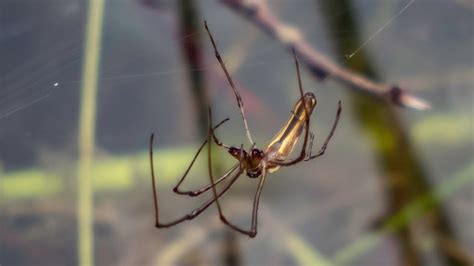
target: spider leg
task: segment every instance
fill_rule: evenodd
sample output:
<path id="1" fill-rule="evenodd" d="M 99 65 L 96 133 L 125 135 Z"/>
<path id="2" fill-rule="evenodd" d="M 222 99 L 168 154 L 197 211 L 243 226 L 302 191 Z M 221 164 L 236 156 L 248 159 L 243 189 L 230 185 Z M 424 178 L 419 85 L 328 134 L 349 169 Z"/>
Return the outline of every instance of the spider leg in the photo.
<path id="1" fill-rule="evenodd" d="M 306 157 L 307 158 L 311 157 L 312 155 L 312 149 L 315 136 L 315 135 L 310 129 L 309 134 L 309 143 L 308 145 L 309 149 L 308 147 L 309 152 L 307 152 Z M 303 125 L 304 129 L 306 129 L 306 124 Z M 290 112 L 294 115 L 297 115 L 292 111 Z M 279 161 L 283 161 L 285 160 L 281 160 Z"/>
<path id="2" fill-rule="evenodd" d="M 208 161 L 209 175 L 216 204 L 219 214 L 221 221 L 228 226 L 233 229 L 252 238 L 256 236 L 257 232 L 257 220 L 258 206 L 261 193 L 267 173 L 266 172 L 266 168 L 263 168 L 262 176 L 255 195 L 253 207 L 251 229 L 247 230 L 243 229 L 229 221 L 225 216 L 222 210 L 222 208 L 218 199 L 218 195 L 216 189 L 212 171 L 211 153 L 211 149 L 209 145 L 208 150 Z M 240 170 L 242 172 L 243 161 L 242 163 L 243 158 L 242 147 L 241 147 Z M 210 107 L 209 109 L 209 120 L 212 124 L 212 115 Z M 212 134 L 212 128 L 210 123 L 209 128 L 209 141 Z"/>
<path id="3" fill-rule="evenodd" d="M 330 140 L 334 134 L 336 128 L 340 117 L 341 111 L 342 113 L 341 101 L 338 102 L 338 107 L 335 120 L 333 124 L 332 128 L 324 143 L 316 155 L 311 155 L 311 151 L 310 150 L 310 155 L 304 160 L 307 161 L 314 159 L 323 155 L 325 151 Z M 312 140 L 311 143 L 312 145 Z"/>
<path id="4" fill-rule="evenodd" d="M 192 160 L 190 164 L 183 175 L 173 189 L 173 191 L 177 194 L 183 195 L 187 195 L 192 197 L 197 196 L 201 194 L 210 189 L 210 185 L 194 190 L 188 191 L 184 191 L 179 188 L 188 174 L 190 170 L 194 164 L 198 156 L 204 147 L 208 142 L 207 138 L 201 145 Z M 215 130 L 230 119 L 227 118 L 218 123 L 213 129 Z M 225 175 L 216 181 L 216 185 L 217 184 L 224 180 L 227 176 Z M 215 141 L 218 141 L 216 137 L 214 136 Z"/>
<path id="5" fill-rule="evenodd" d="M 310 158 L 312 155 L 312 150 L 314 139 L 314 134 L 311 130 L 310 132 L 310 136 L 309 149 L 309 153 L 307 154 L 307 158 Z M 307 160 L 306 158 L 305 160 Z"/>
<path id="6" fill-rule="evenodd" d="M 195 190 L 191 191 L 182 191 L 178 188 L 184 179 L 184 177 L 182 177 L 180 181 L 173 189 L 174 192 L 178 194 L 191 196 L 192 197 L 198 196 L 203 193 L 209 190 L 212 186 L 212 184 L 207 185 Z M 226 121 L 221 121 L 218 125 L 213 127 L 213 132 L 212 134 L 215 144 L 226 149 L 230 148 L 231 147 L 227 145 L 218 140 L 217 136 L 215 135 L 214 130 L 219 126 Z M 215 185 L 217 185 L 226 179 L 228 175 L 232 172 L 238 167 L 240 163 L 238 163 L 232 167 L 229 171 L 218 179 L 216 180 Z M 208 141 L 207 138 L 200 147 L 191 164 L 188 168 L 185 174 L 186 176 L 189 171 L 197 156 Z M 241 147 L 241 150 L 243 150 L 243 147 Z"/>
<path id="7" fill-rule="evenodd" d="M 153 151 L 154 150 L 150 149 L 150 158 L 151 174 L 153 189 L 153 193 L 155 216 L 155 227 L 159 228 L 170 227 L 185 221 L 193 219 L 205 210 L 215 201 L 227 191 L 243 172 L 241 168 L 234 168 L 239 170 L 233 176 L 230 181 L 219 193 L 199 207 L 187 214 L 182 217 L 175 220 L 167 223 L 163 223 L 159 221 L 159 212 L 157 196 L 155 181 L 154 169 L 153 164 Z M 153 144 L 154 134 L 152 134 L 150 140 L 150 148 Z"/>
<path id="8" fill-rule="evenodd" d="M 223 61 L 219 52 L 218 52 L 216 44 L 212 35 L 207 25 L 207 21 L 204 21 L 205 28 L 208 34 L 215 52 L 215 56 L 219 62 L 233 91 L 237 101 L 238 106 L 240 110 L 241 116 L 243 120 L 244 125 L 248 139 L 248 141 L 249 139 L 251 146 L 254 142 L 251 136 L 245 115 L 242 98 L 237 90 L 233 81 Z"/>
<path id="9" fill-rule="evenodd" d="M 178 194 L 187 195 L 193 197 L 194 197 L 198 196 L 212 188 L 212 184 L 210 184 L 205 186 L 204 186 L 195 190 L 189 191 L 173 191 L 176 192 Z M 222 176 L 216 180 L 215 184 L 216 186 L 223 181 L 233 172 L 238 168 L 240 163 L 238 163 L 231 168 Z"/>
<path id="10" fill-rule="evenodd" d="M 246 230 L 239 227 L 230 222 L 224 215 L 221 209 L 218 207 L 220 217 L 221 221 L 233 229 L 252 238 L 256 236 L 257 234 L 257 228 L 258 210 L 260 198 L 267 175 L 267 173 L 266 168 L 264 168 L 258 185 L 256 193 L 254 197 L 251 226 L 250 230 Z M 218 201 L 216 201 L 216 204 L 218 204 Z"/>
<path id="11" fill-rule="evenodd" d="M 214 141 L 214 143 L 219 146 L 224 148 L 228 149 L 231 147 L 227 145 L 220 141 L 215 134 L 215 133 L 212 134 Z M 213 131 L 214 133 L 214 128 Z"/>
<path id="12" fill-rule="evenodd" d="M 263 190 L 264 183 L 266 179 L 267 175 L 267 171 L 266 167 L 264 167 L 262 173 L 262 174 L 254 199 L 252 215 L 252 221 L 251 228 L 249 236 L 251 237 L 255 237 L 257 233 L 257 219 L 259 202 L 262 190 Z"/>

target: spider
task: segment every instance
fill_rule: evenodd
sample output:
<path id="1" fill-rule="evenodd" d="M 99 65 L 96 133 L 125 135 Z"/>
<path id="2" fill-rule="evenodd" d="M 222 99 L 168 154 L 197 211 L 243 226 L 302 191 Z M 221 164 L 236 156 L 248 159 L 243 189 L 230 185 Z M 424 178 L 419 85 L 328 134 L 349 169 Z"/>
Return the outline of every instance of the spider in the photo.
<path id="1" fill-rule="evenodd" d="M 255 147 L 255 143 L 252 139 L 245 116 L 242 99 L 235 86 L 218 51 L 215 41 L 205 21 L 204 25 L 213 47 L 217 59 L 235 95 L 247 136 L 251 146 L 248 150 L 244 149 L 243 144 L 239 147 L 229 146 L 219 141 L 214 132 L 219 127 L 230 119 L 221 120 L 217 125 L 212 126 L 212 113 L 210 107 L 208 111 L 209 115 L 208 137 L 200 146 L 184 174 L 173 189 L 174 193 L 196 197 L 211 189 L 213 197 L 199 207 L 187 214 L 173 221 L 165 223 L 160 221 L 153 162 L 153 151 L 154 133 L 150 135 L 149 152 L 155 216 L 155 228 L 162 228 L 170 227 L 195 218 L 215 202 L 222 222 L 233 229 L 252 238 L 257 235 L 257 218 L 259 201 L 268 173 L 273 173 L 281 167 L 291 166 L 300 162 L 312 160 L 323 155 L 331 138 L 335 132 L 342 109 L 339 100 L 336 116 L 330 132 L 317 154 L 311 154 L 314 135 L 310 130 L 310 116 L 317 103 L 316 96 L 312 92 L 303 93 L 302 84 L 300 76 L 299 64 L 294 49 L 293 54 L 296 68 L 300 98 L 296 103 L 286 124 L 276 135 L 264 150 Z M 244 173 L 250 178 L 260 178 L 253 202 L 253 207 L 250 230 L 244 229 L 229 221 L 224 214 L 219 199 L 236 181 Z M 208 142 L 208 168 L 210 184 L 195 190 L 187 191 L 180 190 L 180 186 L 188 174 L 199 154 Z M 239 161 L 222 176 L 215 181 L 212 171 L 211 152 L 211 141 L 220 147 L 226 149 L 228 153 Z M 304 135 L 303 144 L 299 156 L 293 159 L 288 158 L 304 129 Z M 215 186 L 227 179 L 231 179 L 219 192 Z"/>

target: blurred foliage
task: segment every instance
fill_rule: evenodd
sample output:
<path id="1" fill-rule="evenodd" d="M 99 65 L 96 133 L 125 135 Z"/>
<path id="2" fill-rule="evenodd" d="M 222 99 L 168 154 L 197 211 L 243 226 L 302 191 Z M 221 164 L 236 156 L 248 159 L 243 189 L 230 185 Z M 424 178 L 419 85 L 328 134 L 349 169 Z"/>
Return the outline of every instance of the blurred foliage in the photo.
<path id="1" fill-rule="evenodd" d="M 435 205 L 467 186 L 472 186 L 474 179 L 474 161 L 436 186 L 432 192 L 422 195 L 407 205 L 399 212 L 390 217 L 383 225 L 381 229 L 375 232 L 360 236 L 335 253 L 330 259 L 326 258 L 316 249 L 297 235 L 287 233 L 285 238 L 284 245 L 300 265 L 329 265 L 333 263 L 337 265 L 346 264 L 372 249 L 389 233 L 399 230 L 407 225 L 412 220 L 422 215 Z M 93 170 L 94 175 L 93 182 L 95 191 L 102 191 L 131 189 L 134 185 L 139 185 L 136 181 L 138 177 L 139 182 L 149 182 L 148 178 L 142 179 L 149 176 L 149 159 L 147 153 L 141 153 L 134 156 L 105 159 L 97 162 Z M 60 192 L 65 188 L 59 177 L 54 174 L 43 172 L 37 169 L 30 170 L 18 171 L 3 174 L 0 183 L 0 190 L 3 200 L 14 200 L 30 198 L 39 198 L 52 195 Z M 196 148 L 182 147 L 178 149 L 166 149 L 156 152 L 158 158 L 165 158 L 164 161 L 160 160 L 159 164 L 163 174 L 160 178 L 160 183 L 174 184 L 187 165 L 188 161 L 180 159 L 188 156 Z M 207 170 L 204 164 L 197 164 L 195 171 L 202 173 Z M 169 165 L 170 161 L 175 162 Z"/>
<path id="2" fill-rule="evenodd" d="M 439 114 L 427 118 L 415 124 L 412 130 L 415 140 L 419 143 L 424 145 L 433 144 L 440 146 L 450 146 L 463 144 L 471 142 L 472 144 L 474 134 L 472 126 L 472 117 L 465 115 L 464 116 L 442 113 L 444 114 Z"/>
<path id="3" fill-rule="evenodd" d="M 302 265 L 325 266 L 329 266 L 333 264 L 323 256 L 315 249 L 308 243 L 307 243 L 301 238 L 297 235 L 292 234 L 288 234 L 284 242 L 286 247 L 290 253 L 292 253 L 297 262 L 298 265 Z"/>
<path id="4" fill-rule="evenodd" d="M 13 199 L 28 198 L 51 195 L 57 193 L 61 188 L 63 184 L 62 179 L 56 175 L 51 173 L 47 173 L 38 169 L 29 169 L 2 174 L 2 178 L 0 180 L 0 193 L 2 200 Z"/>
<path id="5" fill-rule="evenodd" d="M 93 167 L 92 172 L 92 181 L 94 190 L 113 189 L 121 189 L 130 187 L 133 184 L 131 164 L 124 158 L 119 158 L 115 159 L 108 159 L 103 161 L 99 164 Z"/>
<path id="6" fill-rule="evenodd" d="M 468 186 L 472 186 L 472 182 L 474 181 L 474 161 L 473 161 L 449 178 L 445 179 L 442 183 L 434 187 L 432 191 L 420 196 L 408 204 L 398 212 L 387 219 L 380 229 L 373 233 L 366 234 L 336 253 L 334 257 L 334 261 L 337 265 L 346 264 L 367 251 L 373 248 L 381 241 L 385 234 L 392 233 L 405 227 L 413 220 L 424 215 L 428 211 L 457 191 Z"/>
<path id="7" fill-rule="evenodd" d="M 147 152 L 143 152 L 136 155 L 104 158 L 96 160 L 92 170 L 92 182 L 94 187 L 94 191 L 99 191 L 122 190 L 129 189 L 136 184 L 136 179 L 146 177 L 145 183 L 149 181 L 150 167 L 149 156 Z M 2 199 L 7 200 L 41 197 L 59 193 L 64 187 L 64 182 L 65 178 L 60 178 L 58 173 L 49 172 L 42 168 L 34 168 L 30 169 L 3 173 L 0 181 L 0 192 Z M 159 176 L 159 183 L 174 184 L 178 177 L 182 175 L 195 153 L 196 147 L 186 146 L 173 148 L 161 149 L 154 152 L 155 156 L 155 169 Z M 191 171 L 191 175 L 203 175 L 207 170 L 207 166 L 200 161 L 206 159 L 203 153 Z M 187 182 L 192 183 L 194 182 L 191 177 Z"/>

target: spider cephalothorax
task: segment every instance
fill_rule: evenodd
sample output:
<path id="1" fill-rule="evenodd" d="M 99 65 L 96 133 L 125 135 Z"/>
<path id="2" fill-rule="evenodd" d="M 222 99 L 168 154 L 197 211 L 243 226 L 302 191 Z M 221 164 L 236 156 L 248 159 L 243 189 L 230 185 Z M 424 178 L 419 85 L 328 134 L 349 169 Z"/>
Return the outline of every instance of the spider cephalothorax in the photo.
<path id="1" fill-rule="evenodd" d="M 259 177 L 262 173 L 260 164 L 265 155 L 263 151 L 260 149 L 255 148 L 251 148 L 250 153 L 241 148 L 229 147 L 228 152 L 236 159 L 243 163 L 242 168 L 246 169 L 247 176 L 251 178 L 255 178 Z"/>

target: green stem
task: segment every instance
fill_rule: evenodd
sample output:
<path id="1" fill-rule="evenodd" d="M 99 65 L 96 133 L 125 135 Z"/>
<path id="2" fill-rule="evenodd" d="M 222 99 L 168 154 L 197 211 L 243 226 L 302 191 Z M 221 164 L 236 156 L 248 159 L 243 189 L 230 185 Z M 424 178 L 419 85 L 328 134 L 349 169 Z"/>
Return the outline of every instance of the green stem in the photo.
<path id="1" fill-rule="evenodd" d="M 79 265 L 88 266 L 93 265 L 93 205 L 93 192 L 91 183 L 92 166 L 94 151 L 94 141 L 96 110 L 97 87 L 100 59 L 100 54 L 102 27 L 104 8 L 104 0 L 90 0 L 88 14 L 85 38 L 85 50 L 82 77 L 81 99 L 79 125 L 79 137 L 78 141 L 79 149 L 79 158 L 77 171 L 78 199 L 77 203 L 78 219 L 78 247 Z"/>

